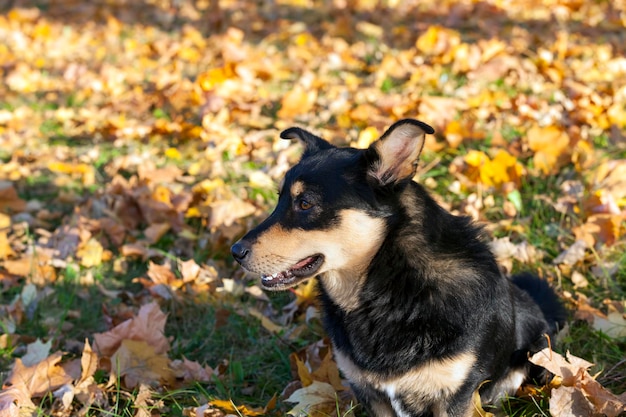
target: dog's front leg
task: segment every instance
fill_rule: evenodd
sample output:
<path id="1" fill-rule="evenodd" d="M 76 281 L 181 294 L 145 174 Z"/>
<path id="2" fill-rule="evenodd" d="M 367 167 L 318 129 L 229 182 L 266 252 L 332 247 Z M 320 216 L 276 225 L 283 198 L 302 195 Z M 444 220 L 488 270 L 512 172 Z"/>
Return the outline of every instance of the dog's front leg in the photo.
<path id="1" fill-rule="evenodd" d="M 364 406 L 370 416 L 375 417 L 398 417 L 391 404 L 387 395 L 369 386 L 358 386 L 352 383 L 352 389 L 359 403 Z"/>

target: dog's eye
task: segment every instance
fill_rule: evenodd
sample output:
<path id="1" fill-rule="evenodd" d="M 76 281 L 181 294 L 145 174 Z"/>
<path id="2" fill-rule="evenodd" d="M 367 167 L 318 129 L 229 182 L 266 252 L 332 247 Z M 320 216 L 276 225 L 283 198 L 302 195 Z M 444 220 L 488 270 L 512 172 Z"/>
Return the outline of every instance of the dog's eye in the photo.
<path id="1" fill-rule="evenodd" d="M 298 205 L 299 209 L 303 210 L 304 211 L 308 210 L 313 207 L 313 204 L 303 199 L 300 199 Z"/>

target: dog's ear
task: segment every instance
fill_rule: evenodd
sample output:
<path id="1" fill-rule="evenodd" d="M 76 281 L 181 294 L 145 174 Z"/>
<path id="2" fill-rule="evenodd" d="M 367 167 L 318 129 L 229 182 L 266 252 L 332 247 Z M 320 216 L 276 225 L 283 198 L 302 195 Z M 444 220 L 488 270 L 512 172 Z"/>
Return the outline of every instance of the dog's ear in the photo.
<path id="1" fill-rule="evenodd" d="M 397 183 L 404 180 L 409 180 L 415 175 L 419 156 L 423 147 L 426 134 L 434 134 L 434 128 L 420 121 L 411 119 L 404 119 L 395 123 L 376 141 L 368 148 L 367 153 L 370 164 L 367 174 L 382 186 Z"/>
<path id="2" fill-rule="evenodd" d="M 333 145 L 321 138 L 303 129 L 296 127 L 292 127 L 283 131 L 279 136 L 283 139 L 299 139 L 304 145 L 304 149 L 303 158 L 313 154 L 321 150 L 333 148 Z"/>

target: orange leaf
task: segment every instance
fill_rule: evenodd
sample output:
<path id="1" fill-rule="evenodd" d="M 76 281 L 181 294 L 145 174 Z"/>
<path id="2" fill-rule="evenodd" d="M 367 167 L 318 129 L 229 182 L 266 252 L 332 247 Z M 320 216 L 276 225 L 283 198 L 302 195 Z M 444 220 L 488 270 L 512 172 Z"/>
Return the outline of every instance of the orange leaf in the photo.
<path id="1" fill-rule="evenodd" d="M 7 232 L 5 230 L 1 230 L 3 231 L 0 231 L 0 259 L 6 259 L 9 257 L 14 255 L 14 252 L 9 243 L 7 236 Z"/>
<path id="2" fill-rule="evenodd" d="M 281 109 L 277 112 L 278 117 L 289 119 L 299 115 L 309 113 L 312 109 L 317 98 L 317 94 L 316 90 L 305 91 L 303 87 L 297 84 L 293 89 L 288 92 L 283 98 L 281 102 Z"/>
<path id="3" fill-rule="evenodd" d="M 533 159 L 535 167 L 540 170 L 545 174 L 549 174 L 555 172 L 569 157 L 570 153 L 568 149 L 570 142 L 568 134 L 561 129 L 555 126 L 551 126 L 543 127 L 535 126 L 528 130 L 526 137 L 529 148 L 535 152 Z"/>

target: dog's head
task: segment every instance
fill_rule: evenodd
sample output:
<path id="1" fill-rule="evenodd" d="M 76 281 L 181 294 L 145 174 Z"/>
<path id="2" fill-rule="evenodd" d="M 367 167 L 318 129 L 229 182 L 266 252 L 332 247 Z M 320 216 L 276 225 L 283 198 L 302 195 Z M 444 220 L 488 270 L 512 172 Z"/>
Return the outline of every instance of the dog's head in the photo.
<path id="1" fill-rule="evenodd" d="M 260 274 L 263 287 L 270 290 L 280 290 L 292 287 L 305 279 L 326 273 L 352 271 L 356 274 L 364 271 L 382 243 L 385 236 L 386 218 L 390 215 L 389 206 L 385 202 L 415 176 L 418 158 L 424 143 L 425 134 L 435 133 L 431 127 L 417 120 L 405 119 L 395 123 L 367 149 L 339 148 L 301 128 L 290 128 L 281 133 L 282 139 L 299 139 L 305 147 L 300 161 L 288 171 L 280 188 L 278 204 L 269 217 L 232 246 L 231 251 L 235 259 L 247 270 Z"/>

